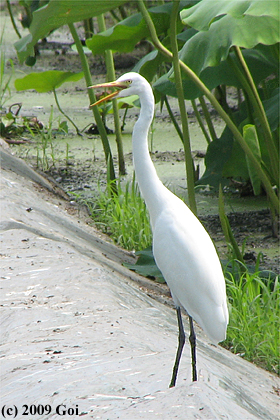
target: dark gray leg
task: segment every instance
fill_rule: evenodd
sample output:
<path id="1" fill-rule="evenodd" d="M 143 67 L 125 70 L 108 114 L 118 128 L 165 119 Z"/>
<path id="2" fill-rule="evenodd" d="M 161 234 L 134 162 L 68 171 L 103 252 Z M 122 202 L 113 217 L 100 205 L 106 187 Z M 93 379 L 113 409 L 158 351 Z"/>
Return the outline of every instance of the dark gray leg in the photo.
<path id="1" fill-rule="evenodd" d="M 193 324 L 193 320 L 191 316 L 189 316 L 190 332 L 189 340 L 191 348 L 192 364 L 192 379 L 193 381 L 197 381 L 196 359 L 196 337 Z"/>
<path id="2" fill-rule="evenodd" d="M 174 387 L 176 382 L 177 374 L 179 366 L 181 356 L 182 352 L 185 342 L 185 336 L 183 324 L 182 320 L 180 307 L 177 307 L 176 310 L 179 330 L 178 343 L 178 347 L 175 361 L 173 369 L 173 373 L 171 381 L 169 387 Z"/>
<path id="3" fill-rule="evenodd" d="M 169 387 L 174 387 L 176 382 L 178 370 L 182 352 L 185 342 L 185 336 L 183 324 L 182 320 L 180 307 L 176 308 L 178 324 L 179 329 L 178 344 L 177 352 L 173 370 L 172 378 Z M 190 315 L 189 317 L 190 331 L 189 340 L 191 348 L 192 366 L 192 380 L 197 381 L 196 358 L 196 337 L 194 329 L 192 317 Z"/>

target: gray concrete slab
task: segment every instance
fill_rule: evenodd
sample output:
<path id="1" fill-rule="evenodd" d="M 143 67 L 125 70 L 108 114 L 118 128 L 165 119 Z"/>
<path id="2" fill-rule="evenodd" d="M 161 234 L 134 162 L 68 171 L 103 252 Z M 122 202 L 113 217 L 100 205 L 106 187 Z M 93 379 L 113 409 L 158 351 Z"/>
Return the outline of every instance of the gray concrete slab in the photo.
<path id="1" fill-rule="evenodd" d="M 52 194 L 52 184 L 41 182 L 36 173 L 23 162 L 2 150 L 1 197 L 1 407 L 18 409 L 17 418 L 44 419 L 74 418 L 103 419 L 266 419 L 275 420 L 279 415 L 279 399 L 274 390 L 280 386 L 279 379 L 221 348 L 209 345 L 205 336 L 198 328 L 198 383 L 192 383 L 189 348 L 187 343 L 180 366 L 177 387 L 168 389 L 177 345 L 177 331 L 175 311 L 161 302 L 170 300 L 165 286 L 158 286 L 128 271 L 120 262 L 133 260 L 133 256 L 110 243 L 99 233 L 87 224 L 85 215 L 62 198 Z M 42 410 L 45 412 L 23 416 L 26 404 L 27 410 Z M 64 404 L 69 412 L 64 414 Z"/>

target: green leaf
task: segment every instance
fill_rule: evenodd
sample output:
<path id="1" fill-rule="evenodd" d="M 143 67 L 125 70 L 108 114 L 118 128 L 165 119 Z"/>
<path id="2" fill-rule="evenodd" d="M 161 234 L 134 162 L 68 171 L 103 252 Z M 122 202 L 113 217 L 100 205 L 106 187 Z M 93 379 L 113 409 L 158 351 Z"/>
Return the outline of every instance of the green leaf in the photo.
<path id="1" fill-rule="evenodd" d="M 274 72 L 278 73 L 278 64 L 271 59 L 270 47 L 266 46 L 258 46 L 253 49 L 243 50 L 243 55 L 256 85 L 269 76 Z M 227 59 L 226 61 L 221 62 L 217 67 L 208 67 L 201 71 L 200 78 L 210 91 L 219 85 L 234 86 L 238 88 L 242 88 L 240 81 L 232 70 L 232 68 Z M 168 90 L 168 95 L 176 97 L 177 94 L 175 84 L 168 77 L 172 77 L 172 69 L 168 74 L 163 76 L 156 81 L 153 86 L 156 90 L 162 93 Z M 186 78 L 183 79 L 184 95 L 185 99 L 195 99 L 201 95 L 201 92 L 195 84 L 190 80 Z M 230 56 L 233 61 L 236 61 L 236 55 L 230 52 Z"/>
<path id="2" fill-rule="evenodd" d="M 143 39 L 150 36 L 149 30 L 140 12 L 125 19 L 114 26 L 103 32 L 96 34 L 90 39 L 89 38 L 86 42 L 87 47 L 90 48 L 93 54 L 102 54 L 107 49 L 120 52 L 128 52 L 132 51 L 137 43 Z M 158 35 L 167 32 L 170 27 L 170 16 L 172 8 L 172 3 L 166 4 L 150 8 L 149 12 L 155 26 Z M 190 1 L 183 1 L 181 4 L 180 9 L 187 6 Z"/>
<path id="3" fill-rule="evenodd" d="M 69 131 L 67 121 L 62 121 L 59 125 L 59 126 L 58 130 L 68 134 Z"/>
<path id="4" fill-rule="evenodd" d="M 209 185 L 215 189 L 219 188 L 219 184 L 225 185 L 228 184 L 228 178 L 241 179 L 248 180 L 249 178 L 248 170 L 244 152 L 240 145 L 233 137 L 231 130 L 226 126 L 220 137 L 209 144 L 207 150 L 205 158 L 205 164 L 206 168 L 204 174 L 197 182 L 198 185 Z M 237 125 L 242 127 L 247 122 L 246 117 L 246 105 L 243 103 L 238 111 L 233 114 L 233 118 Z"/>
<path id="5" fill-rule="evenodd" d="M 22 90 L 33 89 L 40 93 L 44 92 L 48 92 L 59 87 L 66 82 L 74 82 L 80 80 L 83 76 L 83 72 L 78 73 L 58 71 L 46 71 L 39 73 L 31 73 L 20 79 L 15 79 L 15 86 L 18 91 Z"/>
<path id="6" fill-rule="evenodd" d="M 137 63 L 133 69 L 133 71 L 140 73 L 143 76 L 149 81 L 152 82 L 153 78 L 158 74 L 158 70 L 160 66 L 163 62 L 170 62 L 170 59 L 167 58 L 157 50 L 154 50 L 147 54 Z M 193 36 L 197 31 L 191 28 L 184 31 L 177 36 L 178 44 L 179 45 L 183 46 L 185 42 Z M 162 42 L 164 46 L 170 49 L 170 40 L 167 36 Z"/>
<path id="7" fill-rule="evenodd" d="M 233 139 L 231 131 L 226 126 L 220 138 L 211 142 L 208 147 L 205 158 L 205 164 L 206 168 L 204 173 L 197 183 L 199 185 L 210 185 L 216 189 L 221 182 L 223 186 L 228 182 L 225 180 L 231 178 L 239 180 L 241 179 L 245 181 L 250 180 L 254 188 L 254 183 L 257 193 L 257 174 L 256 177 L 256 181 L 252 179 L 253 175 L 250 175 L 247 158 L 243 150 L 237 141 Z M 241 129 L 248 124 L 245 103 L 242 103 L 240 110 L 234 113 L 234 119 L 236 123 Z M 264 165 L 268 168 L 270 168 L 270 162 L 269 157 L 264 139 L 261 136 L 258 140 L 258 146 L 260 150 L 261 160 Z"/>
<path id="8" fill-rule="evenodd" d="M 133 106 L 140 107 L 139 99 L 138 95 L 132 95 L 128 97 L 125 97 L 118 99 L 118 104 L 119 108 L 130 107 L 135 107 Z"/>
<path id="9" fill-rule="evenodd" d="M 248 124 L 243 127 L 243 136 L 248 145 L 249 145 L 252 152 L 259 162 L 261 162 L 261 152 L 258 138 L 256 128 L 254 125 Z M 261 192 L 261 183 L 259 175 L 256 170 L 254 166 L 251 162 L 247 155 L 246 154 L 246 158 L 248 169 L 249 174 L 252 186 L 253 186 L 254 194 L 258 196 Z"/>
<path id="10" fill-rule="evenodd" d="M 230 48 L 234 46 L 250 49 L 259 44 L 268 45 L 273 45 L 280 41 L 280 35 L 279 26 L 280 22 L 278 2 L 274 1 L 265 2 L 261 1 L 247 1 L 203 0 L 196 5 L 188 9 L 181 12 L 182 21 L 200 31 L 188 40 L 185 44 L 180 53 L 180 57 L 198 76 L 206 68 L 210 66 L 216 66 L 227 58 Z"/>
<path id="11" fill-rule="evenodd" d="M 186 42 L 180 53 L 180 59 L 186 64 L 199 76 L 204 69 L 210 66 L 217 66 L 228 57 L 229 51 L 232 46 L 238 46 L 244 48 L 251 49 L 258 44 L 271 45 L 280 41 L 279 20 L 267 16 L 262 19 L 260 31 L 260 26 L 259 18 L 246 16 L 242 19 L 236 19 L 228 14 L 212 24 L 207 32 L 199 32 L 193 36 L 190 40 Z"/>
<path id="12" fill-rule="evenodd" d="M 131 96 L 118 99 L 117 103 L 119 109 L 126 108 L 131 108 L 135 106 L 138 107 L 140 107 L 139 99 L 137 95 L 131 95 Z M 110 101 L 109 106 L 107 113 L 109 114 L 113 113 L 113 109 L 112 102 L 111 103 Z"/>
<path id="13" fill-rule="evenodd" d="M 29 56 L 34 56 L 34 47 L 37 42 L 48 35 L 53 30 L 59 27 L 70 23 L 77 22 L 96 16 L 115 8 L 125 3 L 127 0 L 96 0 L 92 1 L 84 0 L 50 0 L 48 4 L 33 13 L 33 19 L 30 28 L 30 34 L 22 38 L 14 44 L 17 51 L 20 62 L 22 62 Z"/>
<path id="14" fill-rule="evenodd" d="M 8 127 L 14 124 L 16 120 L 15 116 L 11 113 L 13 112 L 7 112 L 9 113 L 5 114 L 1 117 L 1 122 L 2 122 L 4 127 Z"/>
<path id="15" fill-rule="evenodd" d="M 161 63 L 164 61 L 164 55 L 160 54 L 158 50 L 154 50 L 149 53 L 145 55 L 142 59 L 140 59 L 133 69 L 133 71 L 138 72 L 150 82 L 151 82 L 153 78 L 157 72 Z"/>
<path id="16" fill-rule="evenodd" d="M 204 173 L 202 177 L 197 181 L 197 185 L 209 185 L 217 189 L 220 183 L 224 185 L 227 181 L 222 179 L 223 172 L 224 168 L 227 164 L 232 154 L 233 143 L 233 139 L 232 134 L 228 127 L 226 127 L 223 132 L 220 138 L 213 141 L 208 145 L 207 152 L 205 158 L 205 164 L 206 168 Z"/>
<path id="17" fill-rule="evenodd" d="M 222 171 L 222 176 L 225 178 L 232 178 L 237 180 L 248 181 L 249 177 L 247 161 L 244 152 L 239 143 L 235 140 L 233 140 L 231 155 L 227 162 Z"/>
<path id="18" fill-rule="evenodd" d="M 102 54 L 105 50 L 110 49 L 113 51 L 126 52 L 132 51 L 135 45 L 138 41 L 142 39 L 148 34 L 148 30 L 142 17 L 140 13 L 137 13 L 105 31 L 94 35 L 91 39 L 87 39 L 86 43 L 87 47 L 91 50 L 93 54 Z"/>
<path id="19" fill-rule="evenodd" d="M 203 0 L 191 8 L 181 11 L 180 15 L 183 22 L 188 25 L 200 31 L 205 31 L 209 29 L 210 25 L 214 22 L 216 18 L 227 14 L 240 19 L 246 16 L 253 16 L 261 18 L 265 16 L 270 16 L 279 21 L 279 5 L 278 1 L 250 0 L 252 1 L 244 0 Z"/>
<path id="20" fill-rule="evenodd" d="M 136 263 L 137 264 L 124 264 L 125 266 L 131 270 L 136 272 L 141 275 L 148 277 L 155 277 L 157 282 L 161 283 L 165 283 L 165 281 L 162 275 L 155 262 L 152 251 L 152 247 L 149 247 L 144 250 L 135 253 L 139 257 Z"/>

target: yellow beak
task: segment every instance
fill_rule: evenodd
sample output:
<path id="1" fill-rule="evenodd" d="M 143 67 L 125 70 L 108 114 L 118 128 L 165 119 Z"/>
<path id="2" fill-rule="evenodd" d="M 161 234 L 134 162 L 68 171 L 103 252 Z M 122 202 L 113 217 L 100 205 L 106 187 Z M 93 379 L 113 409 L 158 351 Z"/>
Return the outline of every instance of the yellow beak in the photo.
<path id="1" fill-rule="evenodd" d="M 121 90 L 125 89 L 128 87 L 127 83 L 114 81 L 114 82 L 103 83 L 91 86 L 88 87 L 88 89 L 94 88 L 92 89 L 99 88 L 113 88 L 117 89 L 116 91 L 102 98 L 94 103 L 90 105 L 90 107 L 98 105 L 103 102 L 106 101 L 107 101 L 115 97 L 120 91 Z"/>

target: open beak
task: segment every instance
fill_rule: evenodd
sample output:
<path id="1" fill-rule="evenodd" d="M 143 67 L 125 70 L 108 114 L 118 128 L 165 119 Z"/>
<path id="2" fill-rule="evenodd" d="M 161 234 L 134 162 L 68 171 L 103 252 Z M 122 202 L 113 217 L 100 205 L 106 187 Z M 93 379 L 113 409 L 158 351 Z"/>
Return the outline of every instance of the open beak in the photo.
<path id="1" fill-rule="evenodd" d="M 127 88 L 129 86 L 124 82 L 119 82 L 115 81 L 113 82 L 103 83 L 87 87 L 89 88 L 87 89 L 94 88 L 112 88 L 116 89 L 116 91 L 112 93 L 111 93 L 95 102 L 96 103 L 91 104 L 90 107 L 98 105 L 103 102 L 110 100 L 116 96 L 120 91 Z"/>

